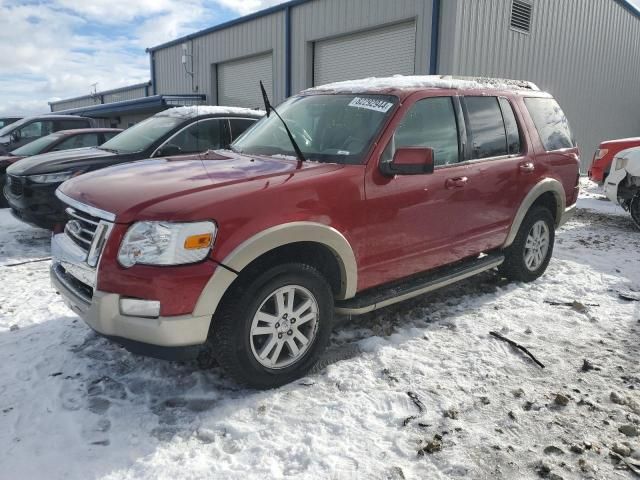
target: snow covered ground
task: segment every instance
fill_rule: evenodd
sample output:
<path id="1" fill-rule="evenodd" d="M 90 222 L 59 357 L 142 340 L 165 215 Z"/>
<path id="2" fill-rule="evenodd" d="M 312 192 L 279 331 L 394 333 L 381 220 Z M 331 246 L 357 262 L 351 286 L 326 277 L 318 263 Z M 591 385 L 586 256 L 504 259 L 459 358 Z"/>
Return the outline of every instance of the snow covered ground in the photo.
<path id="1" fill-rule="evenodd" d="M 335 327 L 332 350 L 316 373 L 283 388 L 265 392 L 245 390 L 224 377 L 219 370 L 192 363 L 172 363 L 137 357 L 93 334 L 60 300 L 49 286 L 47 261 L 8 266 L 48 256 L 48 234 L 15 222 L 5 210 L 0 214 L 0 479 L 193 479 L 200 478 L 419 479 L 634 478 L 629 470 L 617 469 L 609 450 L 614 448 L 625 456 L 631 446 L 640 463 L 640 437 L 626 436 L 640 429 L 640 302 L 622 300 L 617 292 L 640 291 L 640 235 L 625 212 L 602 199 L 592 187 L 581 195 L 577 218 L 559 231 L 554 258 L 545 277 L 531 284 L 507 284 L 490 273 L 427 296 L 359 318 L 343 320 Z M 527 356 L 489 335 L 495 330 L 527 347 L 547 368 L 538 367 Z M 544 301 L 566 302 L 570 305 L 552 305 Z"/>

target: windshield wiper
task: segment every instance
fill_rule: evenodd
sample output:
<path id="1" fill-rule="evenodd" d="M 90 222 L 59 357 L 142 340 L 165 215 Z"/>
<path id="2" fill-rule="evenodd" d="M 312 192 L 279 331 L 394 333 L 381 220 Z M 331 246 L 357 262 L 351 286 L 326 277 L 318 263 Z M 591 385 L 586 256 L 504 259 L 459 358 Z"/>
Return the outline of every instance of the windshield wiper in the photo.
<path id="1" fill-rule="evenodd" d="M 117 154 L 120 153 L 118 150 L 109 148 L 101 147 L 101 146 L 96 148 L 113 153 Z"/>
<path id="2" fill-rule="evenodd" d="M 295 152 L 298 159 L 298 168 L 300 168 L 303 162 L 307 161 L 306 160 L 294 137 L 291 132 L 283 118 L 280 115 L 270 103 L 269 99 L 263 84 L 260 80 L 260 86 L 263 99 L 265 105 L 265 109 L 267 117 L 271 116 L 270 115 L 271 111 L 273 111 L 282 123 L 289 138 L 291 142 Z"/>

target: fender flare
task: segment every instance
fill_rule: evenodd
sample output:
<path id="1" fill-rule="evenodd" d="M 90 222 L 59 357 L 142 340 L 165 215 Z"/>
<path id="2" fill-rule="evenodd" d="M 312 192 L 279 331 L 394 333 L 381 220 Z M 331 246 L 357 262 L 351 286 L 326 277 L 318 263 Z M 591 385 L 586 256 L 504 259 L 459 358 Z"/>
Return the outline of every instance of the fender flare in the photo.
<path id="1" fill-rule="evenodd" d="M 531 207 L 540 196 L 550 191 L 554 195 L 556 202 L 556 210 L 555 214 L 556 224 L 556 228 L 560 226 L 565 212 L 566 204 L 566 197 L 564 188 L 558 180 L 552 178 L 548 178 L 541 181 L 534 186 L 525 197 L 521 203 L 518 209 L 511 226 L 506 240 L 503 246 L 505 248 L 509 247 L 514 241 L 525 217 Z"/>
<path id="2" fill-rule="evenodd" d="M 240 272 L 253 261 L 276 248 L 290 244 L 302 242 L 310 242 L 319 244 L 326 247 L 335 255 L 340 269 L 341 279 L 341 289 L 336 298 L 341 299 L 347 299 L 356 295 L 358 275 L 356 258 L 350 244 L 344 235 L 334 228 L 320 223 L 301 221 L 278 225 L 262 231 L 241 243 L 223 260 L 205 286 L 196 304 L 193 314 L 197 316 L 214 314 L 222 298 L 237 276 L 236 272 Z"/>

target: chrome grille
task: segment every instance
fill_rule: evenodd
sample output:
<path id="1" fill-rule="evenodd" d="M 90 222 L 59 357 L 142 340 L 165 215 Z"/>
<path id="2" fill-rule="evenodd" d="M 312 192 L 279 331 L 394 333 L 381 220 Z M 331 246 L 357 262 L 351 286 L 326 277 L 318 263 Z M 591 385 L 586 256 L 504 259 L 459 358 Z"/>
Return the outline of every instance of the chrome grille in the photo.
<path id="1" fill-rule="evenodd" d="M 70 207 L 65 210 L 69 218 L 65 226 L 65 234 L 70 238 L 80 247 L 88 253 L 93 242 L 96 231 L 100 222 L 100 219 Z"/>
<path id="2" fill-rule="evenodd" d="M 11 176 L 7 176 L 9 188 L 9 192 L 13 195 L 18 197 L 23 195 L 23 186 L 22 182 L 19 178 Z"/>

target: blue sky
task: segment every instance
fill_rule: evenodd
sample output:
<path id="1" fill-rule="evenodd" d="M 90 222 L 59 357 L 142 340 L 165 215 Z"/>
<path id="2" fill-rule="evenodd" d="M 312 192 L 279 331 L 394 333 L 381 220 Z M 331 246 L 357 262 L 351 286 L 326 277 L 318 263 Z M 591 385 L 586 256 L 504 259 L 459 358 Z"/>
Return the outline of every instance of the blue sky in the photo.
<path id="1" fill-rule="evenodd" d="M 175 38 L 281 2 L 284 0 L 17 0 L 0 0 L 0 116 L 11 114 L 34 114 L 49 111 L 48 101 L 91 93 L 92 84 L 97 83 L 100 90 L 115 88 L 149 80 L 149 59 L 144 49 Z"/>
<path id="2" fill-rule="evenodd" d="M 175 38 L 284 1 L 280 0 L 6 0 L 0 0 L 0 115 L 41 113 L 49 110 L 48 101 L 88 94 L 95 82 L 100 91 L 149 80 L 149 59 L 144 49 Z M 640 7 L 640 0 L 633 1 Z"/>

